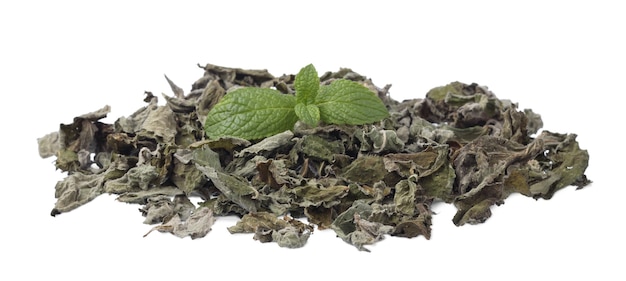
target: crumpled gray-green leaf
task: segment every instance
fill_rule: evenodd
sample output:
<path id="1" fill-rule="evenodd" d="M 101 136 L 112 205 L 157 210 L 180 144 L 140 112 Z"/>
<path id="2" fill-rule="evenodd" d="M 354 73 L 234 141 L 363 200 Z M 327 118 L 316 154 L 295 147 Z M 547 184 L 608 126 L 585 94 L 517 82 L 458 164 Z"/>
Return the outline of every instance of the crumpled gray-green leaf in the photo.
<path id="1" fill-rule="evenodd" d="M 218 216 L 237 215 L 242 219 L 227 230 L 233 233 L 252 233 L 255 240 L 277 243 L 281 247 L 296 248 L 304 246 L 314 229 L 333 229 L 339 238 L 361 250 L 387 236 L 431 238 L 432 202 L 452 203 L 458 210 L 451 221 L 458 226 L 485 222 L 491 215 L 492 209 L 514 193 L 537 199 L 551 199 L 559 189 L 572 185 L 582 188 L 591 182 L 584 174 L 589 162 L 589 153 L 580 147 L 575 134 L 561 134 L 543 130 L 541 116 L 529 109 L 519 110 L 514 102 L 499 99 L 485 86 L 455 82 L 430 90 L 425 97 L 396 102 L 389 95 L 389 85 L 379 88 L 369 79 L 346 68 L 320 75 L 320 86 L 329 85 L 341 78 L 364 85 L 378 95 L 389 111 L 389 117 L 378 123 L 363 125 L 328 125 L 322 122 L 314 128 L 298 122 L 294 128 L 253 142 L 232 137 L 207 140 L 204 123 L 208 113 L 218 101 L 239 87 L 275 88 L 286 95 L 294 95 L 294 75 L 273 76 L 265 70 L 249 70 L 208 65 L 201 66 L 205 74 L 193 84 L 190 92 L 186 93 L 166 76 L 174 96 L 165 96 L 165 105 L 159 105 L 156 95 L 145 91 L 146 106 L 110 124 L 99 121 L 110 113 L 110 106 L 78 116 L 68 124 L 61 124 L 59 130 L 38 139 L 39 155 L 44 158 L 56 156 L 55 166 L 69 175 L 55 185 L 56 202 L 51 212 L 53 216 L 74 210 L 102 194 L 115 194 L 120 202 L 140 205 L 139 211 L 154 230 L 192 239 L 206 236 Z"/>

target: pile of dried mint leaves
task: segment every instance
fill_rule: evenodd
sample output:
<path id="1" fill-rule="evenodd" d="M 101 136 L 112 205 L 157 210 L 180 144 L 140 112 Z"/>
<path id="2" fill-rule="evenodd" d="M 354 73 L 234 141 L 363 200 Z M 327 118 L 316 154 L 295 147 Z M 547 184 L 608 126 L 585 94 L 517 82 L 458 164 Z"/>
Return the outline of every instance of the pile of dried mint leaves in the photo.
<path id="1" fill-rule="evenodd" d="M 209 232 L 216 216 L 239 215 L 240 221 L 227 229 L 232 233 L 254 233 L 254 238 L 262 242 L 276 242 L 282 247 L 298 248 L 304 245 L 314 228 L 335 230 L 337 236 L 361 250 L 387 235 L 430 238 L 433 202 L 441 201 L 454 204 L 458 211 L 451 221 L 457 225 L 482 223 L 490 217 L 492 204 L 499 205 L 512 193 L 520 193 L 528 197 L 549 199 L 560 189 L 573 184 L 581 188 L 590 183 L 584 174 L 589 158 L 587 151 L 579 148 L 575 134 L 561 134 L 544 131 L 537 133 L 543 124 L 539 115 L 529 110 L 519 111 L 515 103 L 499 99 L 484 86 L 455 82 L 430 90 L 423 99 L 395 101 L 388 94 L 389 86 L 378 88 L 371 80 L 348 69 L 325 73 L 319 79 L 324 86 L 339 78 L 355 81 L 374 91 L 389 110 L 390 116 L 375 124 L 361 125 L 324 125 L 310 127 L 300 122 L 293 129 L 256 141 L 229 137 L 207 139 L 203 124 L 209 111 L 223 97 L 233 90 L 242 87 L 270 87 L 288 95 L 293 94 L 295 75 L 273 76 L 265 70 L 247 70 L 207 64 L 201 77 L 187 94 L 166 77 L 174 93 L 172 97 L 163 95 L 167 105 L 158 105 L 156 96 L 149 92 L 144 93 L 147 106 L 110 124 L 100 122 L 110 111 L 109 106 L 74 118 L 72 124 L 61 124 L 59 130 L 38 139 L 40 157 L 56 156 L 55 166 L 69 175 L 55 185 L 56 204 L 52 211 L 53 216 L 73 210 L 103 193 L 116 194 L 119 201 L 139 205 L 146 224 L 155 224 L 155 230 L 193 239 L 203 237 Z M 199 197 L 201 203 L 193 204 L 189 197 Z M 308 224 L 296 219 L 306 217 Z"/>

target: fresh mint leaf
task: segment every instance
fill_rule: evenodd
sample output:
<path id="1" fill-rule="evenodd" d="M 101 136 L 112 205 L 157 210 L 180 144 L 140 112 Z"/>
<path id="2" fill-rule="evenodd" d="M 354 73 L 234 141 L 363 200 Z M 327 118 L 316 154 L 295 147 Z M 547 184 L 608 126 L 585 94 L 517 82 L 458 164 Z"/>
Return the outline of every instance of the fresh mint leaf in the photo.
<path id="1" fill-rule="evenodd" d="M 316 70 L 312 64 L 309 64 L 301 69 L 295 78 L 294 85 L 295 90 L 296 94 L 297 103 L 303 103 L 306 105 L 314 103 L 315 98 L 318 93 L 320 85 L 320 81 Z"/>
<path id="2" fill-rule="evenodd" d="M 266 88 L 251 88 L 241 88 L 225 95 L 208 113 L 205 124 L 205 131 L 207 136 L 212 139 L 218 138 L 224 136 L 231 136 L 250 140 L 254 139 L 258 139 L 269 136 L 288 130 L 292 129 L 298 118 L 294 110 L 296 99 L 293 95 L 287 95 L 275 90 Z"/>
<path id="3" fill-rule="evenodd" d="M 314 103 L 319 107 L 321 120 L 330 124 L 340 124 L 359 125 L 371 123 L 379 121 L 389 116 L 389 112 L 378 96 L 370 90 L 358 83 L 347 80 L 335 80 L 329 85 L 321 87 Z"/>
<path id="4" fill-rule="evenodd" d="M 218 138 L 224 136 L 231 136 L 251 140 L 270 136 L 293 128 L 298 119 L 313 127 L 317 126 L 320 120 L 330 124 L 339 124 L 358 125 L 376 122 L 388 116 L 388 111 L 378 96 L 367 88 L 356 82 L 340 79 L 327 86 L 320 86 L 320 82 L 317 72 L 311 63 L 297 73 L 294 83 L 295 96 L 283 94 L 276 90 L 264 88 L 244 88 L 236 90 L 226 95 L 209 113 L 206 119 L 205 126 L 206 135 L 210 138 Z"/>
<path id="5" fill-rule="evenodd" d="M 318 126 L 317 125 L 320 119 L 320 112 L 318 107 L 314 104 L 310 104 L 306 105 L 302 103 L 298 103 L 297 105 L 296 103 L 295 110 L 296 114 L 300 120 L 312 127 Z"/>

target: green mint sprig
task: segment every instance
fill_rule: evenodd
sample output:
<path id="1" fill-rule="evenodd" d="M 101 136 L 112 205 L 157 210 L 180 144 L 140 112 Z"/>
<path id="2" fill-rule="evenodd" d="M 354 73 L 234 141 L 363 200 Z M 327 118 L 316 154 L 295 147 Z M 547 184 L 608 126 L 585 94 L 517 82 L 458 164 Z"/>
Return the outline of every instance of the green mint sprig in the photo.
<path id="1" fill-rule="evenodd" d="M 328 124 L 362 125 L 379 121 L 389 116 L 389 112 L 378 96 L 370 90 L 359 83 L 343 79 L 335 80 L 329 85 L 321 85 L 317 72 L 313 65 L 310 64 L 300 70 L 294 79 L 295 95 L 284 94 L 276 90 L 265 88 L 248 87 L 239 89 L 227 94 L 210 110 L 205 123 L 205 134 L 212 139 L 227 136 L 236 137 L 250 140 L 264 138 L 293 128 L 295 124 L 299 120 L 313 127 L 318 125 L 320 120 Z"/>

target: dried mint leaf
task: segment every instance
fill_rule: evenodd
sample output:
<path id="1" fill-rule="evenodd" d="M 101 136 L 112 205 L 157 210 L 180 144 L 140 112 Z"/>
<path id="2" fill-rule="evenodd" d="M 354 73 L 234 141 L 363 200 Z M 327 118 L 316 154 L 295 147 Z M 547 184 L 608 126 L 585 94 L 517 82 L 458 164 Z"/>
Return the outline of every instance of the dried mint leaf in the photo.
<path id="1" fill-rule="evenodd" d="M 218 171 L 211 167 L 196 165 L 196 168 L 207 176 L 218 190 L 227 198 L 244 209 L 249 212 L 256 212 L 258 207 L 258 201 L 254 200 L 259 197 L 259 192 L 244 179 Z"/>
<path id="2" fill-rule="evenodd" d="M 165 232 L 170 233 L 178 237 L 183 238 L 187 236 L 191 236 L 191 239 L 201 238 L 207 235 L 215 221 L 212 211 L 206 207 L 200 207 L 194 211 L 186 220 L 181 219 L 180 215 L 172 216 L 167 222 L 155 227 L 143 236 L 145 237 L 153 231 L 156 230 L 160 232 Z"/>
<path id="3" fill-rule="evenodd" d="M 234 226 L 228 228 L 229 233 L 254 233 L 254 239 L 264 243 L 269 242 L 276 242 L 280 247 L 296 248 L 304 246 L 314 228 L 313 227 L 302 223 L 289 217 L 279 218 L 274 214 L 266 212 L 252 212 L 243 216 L 241 220 Z"/>
<path id="4" fill-rule="evenodd" d="M 159 106 L 157 97 L 150 92 L 144 92 L 147 105 L 111 124 L 100 122 L 111 111 L 109 106 L 75 117 L 70 124 L 61 124 L 57 131 L 37 139 L 40 157 L 56 156 L 55 166 L 69 175 L 55 186 L 56 202 L 51 214 L 56 215 L 73 210 L 103 193 L 118 194 L 117 201 L 141 205 L 139 209 L 147 224 L 157 224 L 149 233 L 155 230 L 193 239 L 206 236 L 217 216 L 237 214 L 242 219 L 228 230 L 233 233 L 253 233 L 260 242 L 275 242 L 282 247 L 296 248 L 304 246 L 315 226 L 319 229 L 330 228 L 343 240 L 361 250 L 389 235 L 403 237 L 431 237 L 432 203 L 438 201 L 451 203 L 458 209 L 451 221 L 457 225 L 482 223 L 490 217 L 494 205 L 502 204 L 510 194 L 517 193 L 537 199 L 550 199 L 557 191 L 570 185 L 581 188 L 592 182 L 584 174 L 589 162 L 589 153 L 580 147 L 575 134 L 561 134 L 543 130 L 541 116 L 529 109 L 519 110 L 517 104 L 498 97 L 486 87 L 458 82 L 431 89 L 424 97 L 398 102 L 389 97 L 389 85 L 379 89 L 370 79 L 347 68 L 317 76 L 306 67 L 298 80 L 292 73 L 275 78 L 265 70 L 249 70 L 208 64 L 200 67 L 205 71 L 187 94 L 166 76 L 174 96 L 163 95 L 167 105 Z M 267 117 L 282 103 L 291 110 L 284 116 L 292 125 L 298 117 L 312 122 L 282 128 L 280 120 Z M 254 113 L 231 114 L 215 105 L 223 99 L 247 104 Z M 215 122 L 230 122 L 231 128 L 249 133 L 250 141 L 212 130 Z M 362 101 L 362 108 L 348 112 L 340 105 L 345 99 Z M 353 125 L 376 115 L 383 121 L 367 125 Z M 325 119 L 318 123 L 311 101 L 316 102 Z M 280 102 L 262 98 L 269 91 L 280 97 Z M 337 89 L 353 89 L 348 96 L 336 96 Z M 203 200 L 197 207 L 190 201 L 193 196 Z M 311 225 L 297 220 L 303 216 Z M 258 133 L 269 127 L 273 132 Z M 326 125 L 330 122 L 344 125 Z"/>

